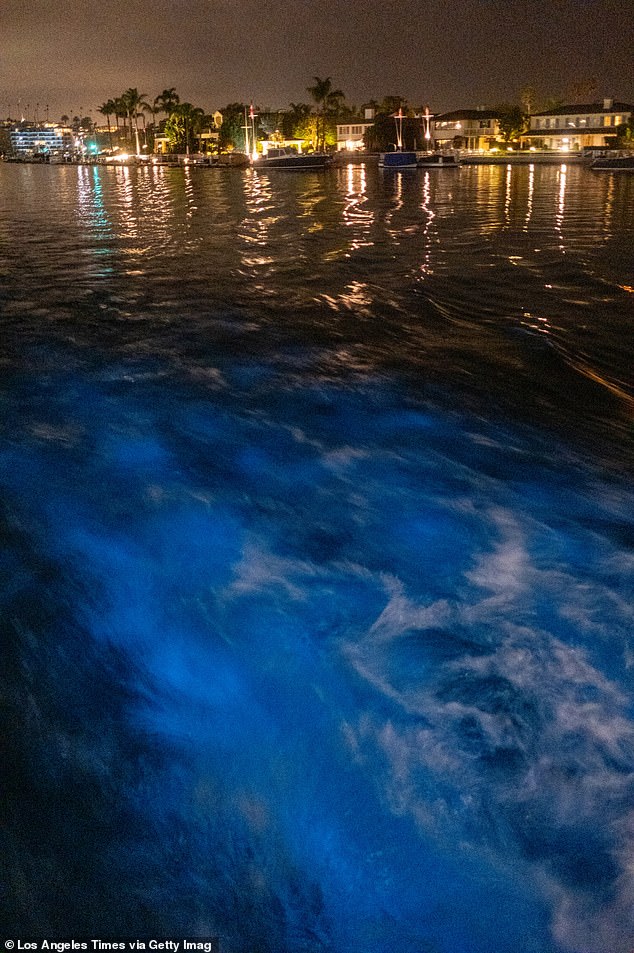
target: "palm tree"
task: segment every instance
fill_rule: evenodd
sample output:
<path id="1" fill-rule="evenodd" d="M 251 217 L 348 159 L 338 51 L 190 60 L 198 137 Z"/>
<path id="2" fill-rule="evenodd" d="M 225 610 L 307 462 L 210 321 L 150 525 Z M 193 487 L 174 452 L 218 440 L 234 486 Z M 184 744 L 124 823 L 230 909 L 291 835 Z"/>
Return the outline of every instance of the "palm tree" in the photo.
<path id="1" fill-rule="evenodd" d="M 185 132 L 186 154 L 190 153 L 190 142 L 192 143 L 202 130 L 203 124 L 206 117 L 204 110 L 200 107 L 195 107 L 189 103 L 181 103 L 177 108 L 179 114 L 184 124 Z"/>
<path id="2" fill-rule="evenodd" d="M 322 150 L 325 148 L 326 132 L 326 117 L 328 112 L 336 112 L 340 105 L 341 100 L 345 98 L 345 94 L 339 89 L 333 90 L 332 85 L 332 81 L 330 77 L 322 78 L 316 76 L 312 78 L 316 81 L 314 86 L 307 88 L 307 92 L 311 95 L 316 104 L 320 107 L 319 114 L 321 118 L 320 129 L 318 135 L 318 142 L 321 146 Z"/>
<path id="3" fill-rule="evenodd" d="M 112 134 L 110 126 L 110 117 L 115 113 L 116 109 L 115 102 L 111 99 L 102 104 L 97 110 L 107 119 L 110 147 L 111 153 L 113 150 Z"/>
<path id="4" fill-rule="evenodd" d="M 126 130 L 127 128 L 126 123 L 127 111 L 125 102 L 123 96 L 113 99 L 114 113 L 116 120 L 118 138 L 119 136 L 119 120 L 123 118 L 124 132 L 124 136 L 127 136 Z"/>
<path id="5" fill-rule="evenodd" d="M 157 111 L 164 112 L 167 117 L 171 115 L 175 108 L 180 102 L 180 98 L 176 92 L 175 87 L 170 87 L 172 88 L 165 89 L 156 97 L 155 97 L 153 105 Z"/>
<path id="6" fill-rule="evenodd" d="M 134 132 L 135 136 L 136 154 L 140 153 L 140 146 L 138 124 L 138 119 L 141 109 L 149 105 L 146 100 L 147 93 L 139 93 L 138 88 L 128 88 L 121 98 L 123 100 L 130 125 L 130 129 L 132 133 L 132 121 L 134 118 Z"/>
<path id="7" fill-rule="evenodd" d="M 161 110 L 155 99 L 152 104 L 145 104 L 142 106 L 143 112 L 151 114 L 152 118 L 150 127 L 151 133 L 151 141 L 153 144 L 157 131 L 157 126 L 156 117 Z M 147 133 L 145 115 L 143 115 L 143 120 L 144 134 L 147 144 Z"/>
<path id="8" fill-rule="evenodd" d="M 174 107 L 165 127 L 166 133 L 178 152 L 184 148 L 185 153 L 189 155 L 191 146 L 206 124 L 210 119 L 201 107 L 195 107 L 191 103 L 183 102 Z"/>

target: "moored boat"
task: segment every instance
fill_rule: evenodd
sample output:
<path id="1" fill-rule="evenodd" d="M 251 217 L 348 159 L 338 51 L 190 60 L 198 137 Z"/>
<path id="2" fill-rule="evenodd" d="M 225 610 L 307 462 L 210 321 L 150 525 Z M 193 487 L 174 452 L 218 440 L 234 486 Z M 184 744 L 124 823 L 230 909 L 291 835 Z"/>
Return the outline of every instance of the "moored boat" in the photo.
<path id="1" fill-rule="evenodd" d="M 596 157 L 589 167 L 594 171 L 625 172 L 634 172 L 634 152 L 629 153 L 614 153 Z"/>
<path id="2" fill-rule="evenodd" d="M 310 153 L 300 153 L 289 147 L 275 149 L 269 149 L 267 153 L 254 160 L 253 164 L 255 168 L 261 169 L 316 170 L 324 170 L 332 164 L 332 156 L 327 153 L 318 152 Z"/>
<path id="3" fill-rule="evenodd" d="M 460 162 L 458 158 L 454 153 L 432 152 L 423 152 L 417 154 L 417 166 L 424 168 L 445 168 L 456 169 L 460 167 Z"/>
<path id="4" fill-rule="evenodd" d="M 410 151 L 396 151 L 392 152 L 381 153 L 379 159 L 379 167 L 383 168 L 399 170 L 404 169 L 416 168 L 417 164 L 417 156 L 416 152 Z"/>

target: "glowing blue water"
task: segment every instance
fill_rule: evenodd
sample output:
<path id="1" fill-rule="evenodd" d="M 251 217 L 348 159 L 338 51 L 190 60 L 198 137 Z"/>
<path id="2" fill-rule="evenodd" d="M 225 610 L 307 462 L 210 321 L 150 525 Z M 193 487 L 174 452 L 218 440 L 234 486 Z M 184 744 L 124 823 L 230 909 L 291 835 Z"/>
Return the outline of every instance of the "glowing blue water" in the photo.
<path id="1" fill-rule="evenodd" d="M 510 388 L 505 279 L 477 281 L 470 312 L 461 278 L 489 260 L 483 250 L 434 253 L 417 187 L 437 214 L 467 215 L 468 201 L 484 194 L 483 180 L 430 186 L 428 177 L 403 196 L 371 178 L 366 190 L 352 193 L 348 173 L 258 185 L 243 176 L 188 185 L 206 194 L 187 205 L 179 179 L 101 179 L 98 171 L 41 169 L 33 200 L 23 180 L 21 199 L 2 206 L 3 216 L 33 220 L 46 232 L 48 215 L 33 210 L 59 172 L 67 213 L 90 203 L 85 220 L 62 228 L 61 248 L 32 251 L 32 231 L 16 226 L 21 253 L 4 244 L 3 629 L 9 758 L 3 905 L 14 934 L 221 935 L 224 951 L 331 951 L 334 953 L 616 953 L 631 948 L 634 711 L 631 709 L 634 496 L 628 478 L 627 346 L 612 326 L 632 317 L 624 275 L 609 278 L 604 269 L 604 327 L 587 326 L 595 342 L 581 353 L 573 320 L 545 355 L 530 337 Z M 499 207 L 524 226 L 528 170 L 517 170 L 524 192 L 508 210 L 506 170 L 499 170 Z M 295 252 L 315 239 L 315 263 L 295 261 L 262 227 L 294 237 Z M 145 188 L 171 250 L 162 249 L 137 208 Z M 545 170 L 532 206 L 559 201 L 557 170 Z M 187 231 L 186 214 L 217 215 L 220 238 Z M 323 302 L 361 274 L 365 289 L 354 288 L 336 307 Z M 480 310 L 483 288 L 496 289 L 496 320 Z M 533 314 L 544 282 L 541 271 L 521 314 Z M 421 254 L 438 254 L 436 271 L 415 274 Z M 77 286 L 69 293 L 69 261 L 80 249 Z M 329 201 L 327 241 L 315 207 Z M 434 321 L 420 302 L 421 291 L 439 304 Z M 497 227 L 488 205 L 481 226 Z M 577 279 L 589 315 L 588 285 Z"/>

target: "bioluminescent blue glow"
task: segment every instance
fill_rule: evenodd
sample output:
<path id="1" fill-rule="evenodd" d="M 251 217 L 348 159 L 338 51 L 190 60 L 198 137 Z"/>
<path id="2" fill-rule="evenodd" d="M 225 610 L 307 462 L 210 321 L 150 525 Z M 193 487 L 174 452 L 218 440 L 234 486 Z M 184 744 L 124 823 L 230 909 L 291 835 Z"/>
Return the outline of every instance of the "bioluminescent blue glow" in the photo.
<path id="1" fill-rule="evenodd" d="M 368 384 L 354 393 L 318 383 L 300 389 L 245 387 L 239 401 L 200 399 L 129 381 L 114 398 L 105 385 L 88 387 L 61 377 L 46 403 L 59 428 L 39 429 L 3 457 L 11 530 L 22 543 L 9 552 L 13 570 L 3 600 L 8 622 L 23 599 L 46 633 L 46 680 L 28 699 L 37 718 L 48 703 L 45 747 L 54 797 L 79 830 L 68 856 L 93 854 L 94 887 L 70 881 L 62 890 L 62 905 L 110 880 L 115 894 L 140 866 L 146 872 L 134 889 L 170 923 L 191 924 L 196 912 L 238 950 L 266 935 L 271 949 L 491 951 L 583 948 L 587 935 L 618 944 L 618 922 L 626 923 L 626 855 L 614 849 L 629 827 L 634 732 L 624 686 L 630 663 L 631 607 L 622 596 L 631 583 L 632 492 L 599 476 L 562 446 L 557 462 L 544 458 L 538 436 L 431 408 L 414 407 L 399 390 Z M 95 784 L 103 818 L 125 842 L 101 855 L 103 832 L 80 819 Z M 41 554 L 41 565 L 29 569 L 20 557 L 27 543 Z M 64 768 L 78 772 L 70 806 L 65 801 Z M 41 699 L 56 686 L 65 702 Z M 108 698 L 105 711 L 92 696 L 95 690 Z"/>

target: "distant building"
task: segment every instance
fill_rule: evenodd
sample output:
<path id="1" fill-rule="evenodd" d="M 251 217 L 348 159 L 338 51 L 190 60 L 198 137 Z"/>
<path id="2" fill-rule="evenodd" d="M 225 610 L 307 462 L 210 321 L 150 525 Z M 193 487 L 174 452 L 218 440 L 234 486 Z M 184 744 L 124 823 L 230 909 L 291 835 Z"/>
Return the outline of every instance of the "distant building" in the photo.
<path id="1" fill-rule="evenodd" d="M 37 155 L 59 156 L 75 151 L 75 138 L 70 128 L 53 124 L 30 124 L 22 123 L 13 127 L 9 132 L 12 151 L 18 156 L 27 157 Z"/>
<path id="2" fill-rule="evenodd" d="M 531 146 L 562 151 L 576 151 L 586 148 L 605 148 L 615 144 L 618 127 L 629 122 L 634 111 L 634 105 L 614 101 L 610 98 L 606 98 L 599 103 L 566 105 L 534 114 L 530 120 L 530 129 L 521 137 L 524 142 L 528 141 Z"/>
<path id="3" fill-rule="evenodd" d="M 432 137 L 436 148 L 442 149 L 458 148 L 471 151 L 487 151 L 494 147 L 500 133 L 497 111 L 481 107 L 475 109 L 465 109 L 436 115 L 432 122 Z"/>

